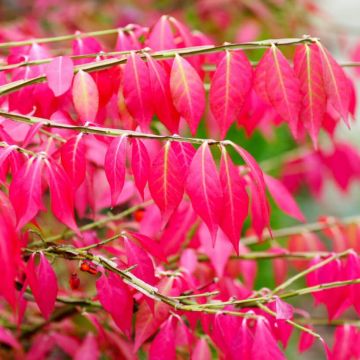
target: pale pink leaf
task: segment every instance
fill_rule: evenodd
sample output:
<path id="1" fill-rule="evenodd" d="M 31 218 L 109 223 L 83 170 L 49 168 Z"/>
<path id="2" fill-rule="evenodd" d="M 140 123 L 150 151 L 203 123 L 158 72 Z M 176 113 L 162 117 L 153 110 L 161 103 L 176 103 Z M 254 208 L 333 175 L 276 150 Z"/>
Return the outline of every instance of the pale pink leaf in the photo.
<path id="1" fill-rule="evenodd" d="M 38 266 L 35 263 L 36 254 L 31 255 L 30 259 L 27 265 L 27 279 L 28 279 L 30 288 L 34 296 L 36 302 L 43 316 L 48 320 L 55 306 L 56 299 L 58 290 L 57 280 L 56 275 L 51 265 L 42 252 L 40 253 Z"/>
<path id="2" fill-rule="evenodd" d="M 294 307 L 289 304 L 283 301 L 278 297 L 276 297 L 275 301 L 275 305 L 276 319 L 281 320 L 287 320 L 292 319 L 294 312 Z"/>
<path id="3" fill-rule="evenodd" d="M 222 203 L 223 196 L 222 190 L 215 163 L 211 154 L 208 143 L 204 142 L 197 151 L 191 163 L 186 184 L 186 190 L 191 200 L 193 208 L 206 224 L 214 242 L 215 240 L 223 208 Z"/>
<path id="4" fill-rule="evenodd" d="M 72 90 L 72 95 L 75 108 L 78 115 L 80 119 L 83 123 L 90 122 L 94 121 L 98 112 L 99 104 L 99 95 L 98 91 L 97 86 L 91 75 L 80 69 L 74 78 Z"/>
<path id="5" fill-rule="evenodd" d="M 226 133 L 231 125 L 237 118 L 245 102 L 245 100 L 251 88 L 252 82 L 253 71 L 250 63 L 242 51 L 241 50 L 235 52 L 225 51 L 224 55 L 217 67 L 211 82 L 210 93 L 210 108 L 219 126 L 221 133 L 221 138 L 225 137 Z"/>
<path id="6" fill-rule="evenodd" d="M 264 173 L 264 179 L 270 193 L 281 210 L 292 217 L 300 221 L 304 222 L 305 218 L 293 197 L 286 187 L 282 183 L 282 182 Z"/>
<path id="7" fill-rule="evenodd" d="M 201 337 L 197 342 L 195 346 L 191 356 L 191 360 L 212 360 L 212 357 L 210 349 L 208 344 L 205 338 Z"/>
<path id="8" fill-rule="evenodd" d="M 140 56 L 133 52 L 129 56 L 125 66 L 123 76 L 123 90 L 127 109 L 141 127 L 143 131 L 148 131 L 153 113 L 152 105 L 151 88 L 150 84 L 149 71 L 147 64 L 142 60 Z"/>
<path id="9" fill-rule="evenodd" d="M 130 338 L 131 334 L 132 317 L 133 307 L 133 300 L 132 295 L 128 287 L 118 275 L 111 273 L 107 276 L 103 275 L 97 280 L 96 285 L 98 297 L 101 304 L 104 308 L 112 317 L 117 326 L 121 329 L 126 336 Z"/>
<path id="10" fill-rule="evenodd" d="M 61 56 L 55 58 L 49 63 L 45 65 L 45 73 L 47 77 L 49 87 L 57 97 L 65 93 L 71 86 L 72 81 L 74 74 L 74 66 L 71 58 L 65 56 Z"/>
<path id="11" fill-rule="evenodd" d="M 180 114 L 187 122 L 192 133 L 195 134 L 202 116 L 205 108 L 205 92 L 202 80 L 201 79 L 196 71 L 189 62 L 177 54 L 174 60 L 171 71 L 170 80 L 170 88 L 175 107 Z"/>
<path id="12" fill-rule="evenodd" d="M 127 140 L 127 136 L 121 136 L 113 139 L 106 153 L 104 167 L 107 179 L 109 183 L 111 192 L 111 203 L 113 207 L 117 204 L 123 188 L 125 180 L 126 151 Z"/>

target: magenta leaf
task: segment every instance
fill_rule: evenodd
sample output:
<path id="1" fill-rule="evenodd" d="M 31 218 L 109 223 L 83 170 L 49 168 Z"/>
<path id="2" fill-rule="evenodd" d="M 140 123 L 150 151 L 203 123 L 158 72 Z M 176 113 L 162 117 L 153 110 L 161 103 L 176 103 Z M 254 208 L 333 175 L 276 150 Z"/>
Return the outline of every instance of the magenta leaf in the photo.
<path id="1" fill-rule="evenodd" d="M 175 107 L 180 114 L 187 122 L 192 133 L 195 134 L 202 116 L 205 108 L 205 92 L 202 80 L 201 79 L 196 71 L 189 62 L 177 54 L 174 60 L 171 71 L 170 80 L 170 88 Z"/>
<path id="2" fill-rule="evenodd" d="M 142 198 L 144 198 L 144 189 L 148 180 L 150 172 L 150 159 L 146 148 L 144 144 L 139 139 L 131 139 L 131 149 L 132 147 L 131 164 L 132 171 L 134 178 L 135 184 Z"/>
<path id="3" fill-rule="evenodd" d="M 174 319 L 171 315 L 166 322 L 162 326 L 159 332 L 154 339 L 151 344 L 149 352 L 149 360 L 157 360 L 164 359 L 175 360 L 176 358 L 175 328 Z"/>
<path id="4" fill-rule="evenodd" d="M 127 138 L 128 137 L 124 136 L 114 138 L 109 147 L 106 153 L 104 166 L 107 179 L 109 183 L 111 192 L 111 203 L 113 207 L 117 204 L 124 185 L 125 177 L 126 153 Z"/>
<path id="5" fill-rule="evenodd" d="M 197 151 L 191 163 L 186 184 L 186 190 L 191 200 L 193 208 L 206 224 L 210 232 L 213 241 L 215 241 L 216 235 L 221 217 L 223 206 L 222 202 L 223 198 L 222 190 L 215 163 L 211 154 L 208 143 L 204 142 Z"/>
<path id="6" fill-rule="evenodd" d="M 35 263 L 36 254 L 31 255 L 30 259 L 27 265 L 27 276 L 29 283 L 30 288 L 34 296 L 36 302 L 43 316 L 48 320 L 54 308 L 58 290 L 57 280 L 56 275 L 51 265 L 42 252 L 40 253 L 38 266 Z"/>
<path id="7" fill-rule="evenodd" d="M 112 273 L 107 276 L 104 274 L 97 280 L 96 285 L 98 297 L 101 304 L 104 308 L 112 317 L 117 326 L 121 329 L 126 336 L 130 338 L 131 333 L 133 306 L 133 300 L 132 295 L 127 285 L 122 280 L 120 277 Z"/>

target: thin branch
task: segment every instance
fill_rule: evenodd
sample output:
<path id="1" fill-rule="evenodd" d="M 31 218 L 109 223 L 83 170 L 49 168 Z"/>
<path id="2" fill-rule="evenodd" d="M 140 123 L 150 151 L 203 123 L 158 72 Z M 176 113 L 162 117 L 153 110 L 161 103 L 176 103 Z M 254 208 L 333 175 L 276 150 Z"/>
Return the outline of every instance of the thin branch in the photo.
<path id="1" fill-rule="evenodd" d="M 313 43 L 318 39 L 305 36 L 302 38 L 272 39 L 251 42 L 226 44 L 217 46 L 213 45 L 199 46 L 184 48 L 179 48 L 151 53 L 152 57 L 157 60 L 163 60 L 173 58 L 177 55 L 185 56 L 189 56 L 207 54 L 219 52 L 226 50 L 267 48 L 273 45 L 279 46 L 296 45 L 306 43 Z M 80 70 L 91 72 L 106 69 L 118 65 L 126 63 L 127 58 L 121 57 L 102 60 L 95 62 L 79 65 L 75 67 L 74 72 L 76 73 Z M 45 75 L 41 75 L 37 77 L 25 80 L 19 80 L 0 86 L 0 95 L 4 95 L 18 90 L 23 87 L 37 83 L 40 83 L 47 80 Z M 144 54 L 152 49 L 142 49 L 140 53 L 144 60 L 146 60 L 146 55 Z"/>

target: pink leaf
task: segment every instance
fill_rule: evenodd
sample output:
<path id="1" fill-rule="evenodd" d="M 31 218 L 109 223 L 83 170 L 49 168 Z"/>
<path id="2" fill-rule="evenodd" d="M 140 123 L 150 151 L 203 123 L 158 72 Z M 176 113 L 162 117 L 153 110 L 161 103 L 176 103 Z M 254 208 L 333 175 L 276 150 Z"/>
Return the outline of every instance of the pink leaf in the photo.
<path id="1" fill-rule="evenodd" d="M 250 63 L 242 51 L 241 50 L 234 52 L 226 51 L 222 59 L 218 65 L 211 82 L 210 95 L 210 108 L 220 128 L 221 134 L 221 138 L 225 137 L 226 133 L 231 125 L 237 118 L 245 102 L 246 97 L 251 89 L 253 72 Z"/>
<path id="2" fill-rule="evenodd" d="M 159 118 L 162 123 L 168 128 L 170 132 L 174 133 L 178 132 L 179 122 L 179 115 L 174 106 L 173 103 L 170 90 L 170 77 L 168 72 L 159 62 L 154 60 L 148 53 L 147 56 L 147 61 L 149 68 L 149 72 L 151 87 L 152 103 L 156 114 Z"/>
<path id="3" fill-rule="evenodd" d="M 98 297 L 101 304 L 107 312 L 109 312 L 116 324 L 123 332 L 126 336 L 130 338 L 131 334 L 132 317 L 133 309 L 133 300 L 132 295 L 127 285 L 122 280 L 120 277 L 112 273 L 110 273 L 108 277 L 103 275 L 97 280 L 96 285 Z"/>
<path id="4" fill-rule="evenodd" d="M 21 346 L 20 344 L 11 332 L 11 331 L 0 326 L 0 343 L 5 344 L 12 347 L 12 348 L 17 350 L 21 350 Z"/>
<path id="5" fill-rule="evenodd" d="M 162 360 L 160 359 L 169 360 L 175 360 L 176 358 L 175 330 L 174 322 L 173 321 L 174 319 L 171 315 L 168 320 L 163 324 L 159 332 L 154 339 L 151 344 L 149 352 L 149 360 Z"/>
<path id="6" fill-rule="evenodd" d="M 270 193 L 281 210 L 282 210 L 287 214 L 296 219 L 304 222 L 305 218 L 297 204 L 291 194 L 283 184 L 278 180 L 268 175 L 264 174 L 264 179 Z"/>
<path id="7" fill-rule="evenodd" d="M 222 154 L 220 166 L 220 181 L 223 192 L 223 208 L 227 210 L 223 212 L 220 224 L 221 229 L 222 229 L 232 243 L 237 254 L 239 250 L 239 244 L 242 227 L 245 219 L 248 213 L 249 199 L 245 187 L 243 179 L 240 178 L 239 169 L 235 167 L 225 149 L 226 148 L 222 148 Z"/>
<path id="8" fill-rule="evenodd" d="M 93 334 L 89 333 L 88 333 L 85 338 L 85 339 L 81 345 L 78 349 L 74 357 L 74 360 L 98 360 L 100 355 L 100 354 L 97 342 Z"/>
<path id="9" fill-rule="evenodd" d="M 39 157 L 33 157 L 28 160 L 14 176 L 10 186 L 9 192 L 10 200 L 16 213 L 17 221 L 17 227 L 21 228 L 35 217 L 39 210 L 43 208 L 42 199 L 42 194 L 41 179 L 43 164 L 43 160 Z"/>
<path id="10" fill-rule="evenodd" d="M 78 135 L 70 138 L 61 148 L 61 158 L 62 164 L 65 170 L 68 175 L 70 180 L 76 190 L 82 183 L 85 179 L 86 171 L 86 156 L 85 158 L 86 147 L 82 139 L 82 134 Z"/>
<path id="11" fill-rule="evenodd" d="M 51 199 L 51 208 L 55 216 L 62 222 L 71 229 L 77 233 L 79 233 L 79 230 L 75 221 L 74 216 L 74 197 L 73 188 L 67 175 L 63 169 L 54 161 L 46 161 Z"/>
<path id="12" fill-rule="evenodd" d="M 298 127 L 299 113 L 301 105 L 301 98 L 299 81 L 295 75 L 293 70 L 284 56 L 278 48 L 274 44 L 265 54 L 266 60 L 263 61 L 264 66 L 257 69 L 256 76 L 257 78 L 262 77 L 266 82 L 262 84 L 265 87 L 266 95 L 261 91 L 257 94 L 265 101 L 269 101 L 281 117 L 288 122 L 291 130 L 295 138 L 297 137 Z M 266 71 L 265 77 L 260 71 Z M 263 89 L 260 85 L 260 89 Z"/>
<path id="13" fill-rule="evenodd" d="M 308 44 L 297 46 L 294 57 L 294 69 L 297 76 L 300 80 L 300 84 L 301 92 L 303 97 L 302 106 L 300 113 L 300 120 L 308 131 L 315 146 L 317 146 L 317 137 L 323 121 L 326 109 L 326 96 L 322 73 L 322 66 L 319 51 L 316 45 L 309 45 Z"/>
<path id="14" fill-rule="evenodd" d="M 50 88 L 53 92 L 55 96 L 59 96 L 65 93 L 71 86 L 72 81 L 74 73 L 74 66 L 71 58 L 65 56 L 61 56 L 55 58 L 49 63 L 45 65 L 45 73 L 48 80 L 48 84 Z"/>
<path id="15" fill-rule="evenodd" d="M 326 48 L 324 48 L 318 41 L 317 44 L 320 53 L 323 70 L 324 81 L 325 89 L 329 101 L 331 105 L 338 113 L 347 125 L 349 126 L 348 118 L 350 102 L 351 93 L 351 89 L 350 84 L 347 78 L 343 69 L 333 58 Z"/>
<path id="16" fill-rule="evenodd" d="M 189 143 L 181 142 L 173 142 L 172 145 L 171 145 L 177 156 L 178 160 L 182 167 L 185 175 L 187 175 L 189 170 L 189 168 L 196 151 L 193 145 Z"/>
<path id="17" fill-rule="evenodd" d="M 162 148 L 161 150 L 154 160 L 152 165 L 149 180 L 149 187 L 152 197 L 162 213 L 164 225 L 165 225 L 182 200 L 184 191 L 185 175 L 183 168 L 179 162 L 171 142 L 167 142 Z"/>
<path id="18" fill-rule="evenodd" d="M 134 244 L 126 238 L 124 238 L 126 257 L 127 255 L 127 263 L 129 267 L 135 265 L 137 266 L 132 270 L 133 274 L 142 280 L 149 284 L 154 285 L 156 281 L 154 270 L 154 266 L 152 261 L 148 254 L 142 249 Z"/>
<path id="19" fill-rule="evenodd" d="M 293 317 L 294 309 L 291 305 L 283 301 L 278 297 L 276 297 L 275 301 L 275 305 L 276 319 L 281 320 L 288 320 L 292 318 Z"/>
<path id="20" fill-rule="evenodd" d="M 197 342 L 194 348 L 193 352 L 191 356 L 191 360 L 212 360 L 211 352 L 209 348 L 209 346 L 205 338 L 200 338 Z"/>
<path id="21" fill-rule="evenodd" d="M 83 123 L 88 122 L 93 122 L 95 119 L 98 111 L 99 105 L 99 97 L 98 90 L 96 84 L 91 75 L 79 69 L 79 72 L 75 75 L 73 84 L 72 93 L 73 100 L 76 111 L 79 115 L 80 119 Z"/>
<path id="22" fill-rule="evenodd" d="M 113 207 L 117 204 L 119 198 L 123 188 L 125 179 L 126 152 L 127 137 L 125 135 L 120 137 L 116 137 L 111 143 L 106 153 L 104 167 L 107 179 L 109 183 L 111 192 L 111 203 Z"/>
<path id="23" fill-rule="evenodd" d="M 306 332 L 302 331 L 300 335 L 300 337 L 298 346 L 298 350 L 301 354 L 302 353 L 306 351 L 310 348 L 311 348 L 315 341 L 315 337 L 312 335 Z M 311 329 L 309 330 L 314 330 L 313 328 L 309 326 L 305 326 L 305 327 Z"/>
<path id="24" fill-rule="evenodd" d="M 217 172 L 216 166 L 211 154 L 208 143 L 204 142 L 197 151 L 191 163 L 186 184 L 186 190 L 191 200 L 193 208 L 206 224 L 214 242 L 215 240 L 221 216 L 222 206 L 222 200 L 223 196 L 220 181 Z"/>
<path id="25" fill-rule="evenodd" d="M 150 171 L 150 159 L 146 148 L 144 144 L 140 140 L 133 138 L 131 140 L 132 152 L 131 163 L 135 184 L 142 198 L 144 198 L 144 189 L 148 180 Z"/>
<path id="26" fill-rule="evenodd" d="M 148 46 L 153 50 L 157 51 L 162 50 L 175 49 L 176 47 L 170 23 L 169 24 L 168 16 L 163 15 L 152 28 L 150 34 L 148 38 Z"/>
<path id="27" fill-rule="evenodd" d="M 27 276 L 31 290 L 34 296 L 36 302 L 43 316 L 48 320 L 54 308 L 58 290 L 57 280 L 56 275 L 49 262 L 46 258 L 43 253 L 40 253 L 39 264 L 35 266 L 35 260 L 36 254 L 31 255 L 30 259 L 27 265 Z"/>
<path id="28" fill-rule="evenodd" d="M 141 127 L 143 131 L 147 131 L 149 128 L 153 113 L 152 105 L 151 90 L 148 66 L 136 53 L 132 52 L 129 57 L 124 69 L 123 80 L 124 88 L 123 88 L 126 106 L 129 112 L 135 119 Z"/>
<path id="29" fill-rule="evenodd" d="M 170 80 L 170 88 L 175 107 L 180 114 L 187 122 L 193 135 L 195 134 L 205 108 L 205 90 L 201 79 L 196 71 L 189 62 L 177 54 L 174 60 L 171 71 Z"/>

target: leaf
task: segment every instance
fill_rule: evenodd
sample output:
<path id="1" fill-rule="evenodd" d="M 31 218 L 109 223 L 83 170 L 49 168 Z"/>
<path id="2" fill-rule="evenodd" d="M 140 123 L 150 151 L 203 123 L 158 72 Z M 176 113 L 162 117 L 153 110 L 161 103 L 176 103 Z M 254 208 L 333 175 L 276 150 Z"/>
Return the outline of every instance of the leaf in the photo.
<path id="1" fill-rule="evenodd" d="M 217 172 L 216 166 L 211 154 L 208 143 L 204 142 L 197 151 L 191 163 L 186 183 L 186 190 L 191 200 L 193 208 L 206 224 L 210 232 L 210 233 L 214 243 L 217 231 L 223 209 L 222 204 L 222 198 L 223 196 L 220 181 Z"/>
<path id="2" fill-rule="evenodd" d="M 148 180 L 150 172 L 150 159 L 146 148 L 144 144 L 139 139 L 131 138 L 132 154 L 131 161 L 132 171 L 134 178 L 135 184 L 142 198 L 144 198 L 144 189 Z"/>
<path id="3" fill-rule="evenodd" d="M 225 137 L 226 133 L 231 125 L 237 118 L 245 102 L 246 97 L 251 89 L 253 72 L 251 64 L 241 50 L 235 52 L 225 51 L 224 55 L 217 67 L 211 82 L 210 93 L 210 108 L 219 126 L 221 133 L 221 138 Z"/>
<path id="4" fill-rule="evenodd" d="M 149 179 L 149 187 L 152 197 L 162 213 L 163 219 L 163 223 L 166 224 L 171 216 L 178 206 L 183 198 L 185 179 L 185 175 L 182 167 L 181 167 L 171 142 L 166 142 L 152 163 Z"/>
<path id="5" fill-rule="evenodd" d="M 73 84 L 72 93 L 73 100 L 76 112 L 78 113 L 80 119 L 83 123 L 90 122 L 94 122 L 98 111 L 99 105 L 99 95 L 98 90 L 96 84 L 91 75 L 80 69 L 76 75 L 75 75 Z"/>
<path id="6" fill-rule="evenodd" d="M 170 88 L 175 107 L 180 114 L 187 122 L 193 135 L 195 134 L 200 121 L 205 109 L 205 92 L 203 83 L 196 71 L 188 61 L 176 54 L 171 70 L 170 81 Z"/>
<path id="7" fill-rule="evenodd" d="M 290 128 L 295 138 L 297 137 L 298 129 L 299 113 L 301 106 L 301 97 L 299 81 L 295 75 L 293 70 L 287 60 L 278 48 L 274 45 L 264 53 L 265 60 L 262 62 L 263 66 L 257 68 L 255 82 L 259 82 L 261 85 L 256 88 L 261 90 L 257 93 L 264 101 L 268 101 L 282 118 L 289 123 Z M 261 73 L 265 71 L 265 75 Z M 264 97 L 264 90 L 264 89 L 266 94 Z"/>
<path id="8" fill-rule="evenodd" d="M 300 353 L 302 353 L 306 351 L 310 348 L 312 347 L 312 346 L 315 342 L 316 338 L 312 335 L 306 332 L 302 331 L 301 332 L 298 347 L 299 354 Z M 309 329 L 314 331 L 314 330 L 311 326 L 307 325 L 305 327 Z"/>
<path id="9" fill-rule="evenodd" d="M 133 274 L 150 285 L 154 285 L 156 283 L 155 272 L 154 266 L 152 261 L 148 254 L 142 249 L 134 244 L 125 237 L 124 238 L 125 247 L 125 251 L 127 258 L 127 264 L 129 267 L 135 265 L 137 266 L 132 270 Z"/>
<path id="10" fill-rule="evenodd" d="M 64 56 L 60 56 L 55 58 L 49 63 L 45 65 L 45 73 L 47 77 L 49 87 L 57 97 L 67 92 L 71 86 L 74 74 L 74 66 L 72 61 L 70 57 Z"/>
<path id="11" fill-rule="evenodd" d="M 149 73 L 151 86 L 151 90 L 152 102 L 154 110 L 160 121 L 168 128 L 171 133 L 177 133 L 179 126 L 179 115 L 174 106 L 171 95 L 170 86 L 170 77 L 168 72 L 159 62 L 154 60 L 149 54 L 146 54 L 147 61 L 149 68 Z"/>
<path id="12" fill-rule="evenodd" d="M 264 173 L 264 179 L 270 193 L 281 210 L 292 217 L 300 221 L 304 222 L 305 218 L 293 197 L 286 187 L 282 183 L 282 182 Z"/>
<path id="13" fill-rule="evenodd" d="M 79 234 L 79 230 L 75 221 L 74 216 L 74 194 L 72 185 L 67 175 L 63 169 L 54 161 L 50 160 L 51 161 L 46 161 L 48 177 L 49 179 L 49 186 L 51 198 L 51 208 L 54 215 L 62 222 L 67 226 L 78 234 Z"/>
<path id="14" fill-rule="evenodd" d="M 17 350 L 21 350 L 21 346 L 20 344 L 11 332 L 11 331 L 0 326 L 0 343 L 5 344 L 12 347 L 13 349 Z"/>
<path id="15" fill-rule="evenodd" d="M 208 344 L 205 338 L 203 337 L 202 337 L 198 340 L 197 341 L 191 356 L 191 360 L 201 360 L 199 359 L 206 360 L 212 360 L 211 352 Z"/>
<path id="16" fill-rule="evenodd" d="M 111 194 L 111 202 L 113 208 L 117 203 L 121 194 L 124 185 L 125 177 L 126 151 L 127 137 L 123 135 L 124 136 L 117 137 L 113 139 L 106 153 L 104 167 L 106 176 L 110 186 Z"/>
<path id="17" fill-rule="evenodd" d="M 16 309 L 17 297 L 14 284 L 16 277 L 20 259 L 20 242 L 16 232 L 15 213 L 7 197 L 0 191 L 0 262 L 3 267 L 0 285 L 0 295 L 4 297 L 7 302 L 11 305 L 14 310 Z"/>
<path id="18" fill-rule="evenodd" d="M 346 76 L 344 71 L 340 65 L 336 62 L 328 51 L 321 43 L 317 41 L 316 44 L 319 50 L 322 64 L 325 89 L 329 102 L 332 106 L 338 113 L 347 125 L 349 126 L 348 118 L 351 94 L 351 90 L 348 78 Z"/>
<path id="19" fill-rule="evenodd" d="M 148 66 L 141 58 L 140 56 L 133 52 L 131 52 L 124 69 L 123 78 L 123 89 L 126 106 L 129 112 L 135 119 L 143 131 L 148 131 L 153 114 L 150 82 Z"/>
<path id="20" fill-rule="evenodd" d="M 156 51 L 172 49 L 176 48 L 172 31 L 167 15 L 162 15 L 160 18 L 152 28 L 150 34 L 148 38 L 148 45 L 152 50 Z"/>
<path id="21" fill-rule="evenodd" d="M 275 301 L 275 305 L 276 319 L 279 320 L 288 320 L 293 318 L 294 310 L 293 306 L 283 301 L 278 297 L 276 297 Z"/>
<path id="22" fill-rule="evenodd" d="M 326 103 L 327 99 L 322 74 L 322 66 L 319 51 L 315 45 L 309 45 L 308 44 L 297 46 L 294 57 L 294 69 L 295 73 L 300 80 L 300 87 L 303 99 L 300 114 L 300 119 L 309 133 L 315 147 L 317 146 L 317 139 L 324 117 L 326 110 Z"/>
<path id="23" fill-rule="evenodd" d="M 177 156 L 178 160 L 182 167 L 185 175 L 185 177 L 188 173 L 189 168 L 192 160 L 196 152 L 196 151 L 193 145 L 189 143 L 183 142 L 173 142 L 171 145 L 173 149 Z"/>
<path id="24" fill-rule="evenodd" d="M 42 201 L 42 196 L 41 177 L 43 165 L 43 160 L 39 157 L 32 157 L 27 161 L 13 177 L 9 191 L 9 196 L 17 217 L 17 228 L 19 229 L 33 219 L 37 214 L 39 210 L 44 208 Z"/>
<path id="25" fill-rule="evenodd" d="M 82 134 L 78 135 L 70 138 L 61 148 L 61 161 L 64 168 L 69 178 L 75 189 L 76 189 L 84 182 L 86 173 L 86 159 L 85 155 L 86 151 L 86 147 L 82 139 Z"/>
<path id="26" fill-rule="evenodd" d="M 176 360 L 176 336 L 175 332 L 174 319 L 171 315 L 166 322 L 162 326 L 155 338 L 151 343 L 149 354 L 149 360 L 158 360 L 162 359 L 167 360 Z"/>
<path id="27" fill-rule="evenodd" d="M 133 300 L 132 295 L 127 285 L 122 280 L 120 277 L 112 273 L 107 276 L 103 274 L 96 282 L 96 287 L 99 300 L 104 309 L 111 315 L 115 323 L 129 339 L 131 335 L 133 307 Z"/>
<path id="28" fill-rule="evenodd" d="M 90 333 L 88 333 L 85 338 L 85 339 L 81 345 L 78 349 L 74 357 L 74 360 L 98 360 L 100 356 L 100 353 L 98 345 L 96 339 L 94 335 Z"/>
<path id="29" fill-rule="evenodd" d="M 240 178 L 239 171 L 232 162 L 224 147 L 222 147 L 222 153 L 220 165 L 220 181 L 223 192 L 223 206 L 224 210 L 221 217 L 220 226 L 229 239 L 232 243 L 236 252 L 239 253 L 239 244 L 242 227 L 248 213 L 249 202 L 249 198 L 245 189 L 244 180 Z"/>
<path id="30" fill-rule="evenodd" d="M 43 316 L 48 320 L 55 306 L 56 299 L 58 291 L 58 288 L 56 275 L 49 262 L 46 258 L 43 253 L 39 253 L 39 264 L 35 266 L 35 260 L 36 254 L 32 254 L 28 263 L 26 272 L 30 287 L 33 294 L 36 302 Z"/>

